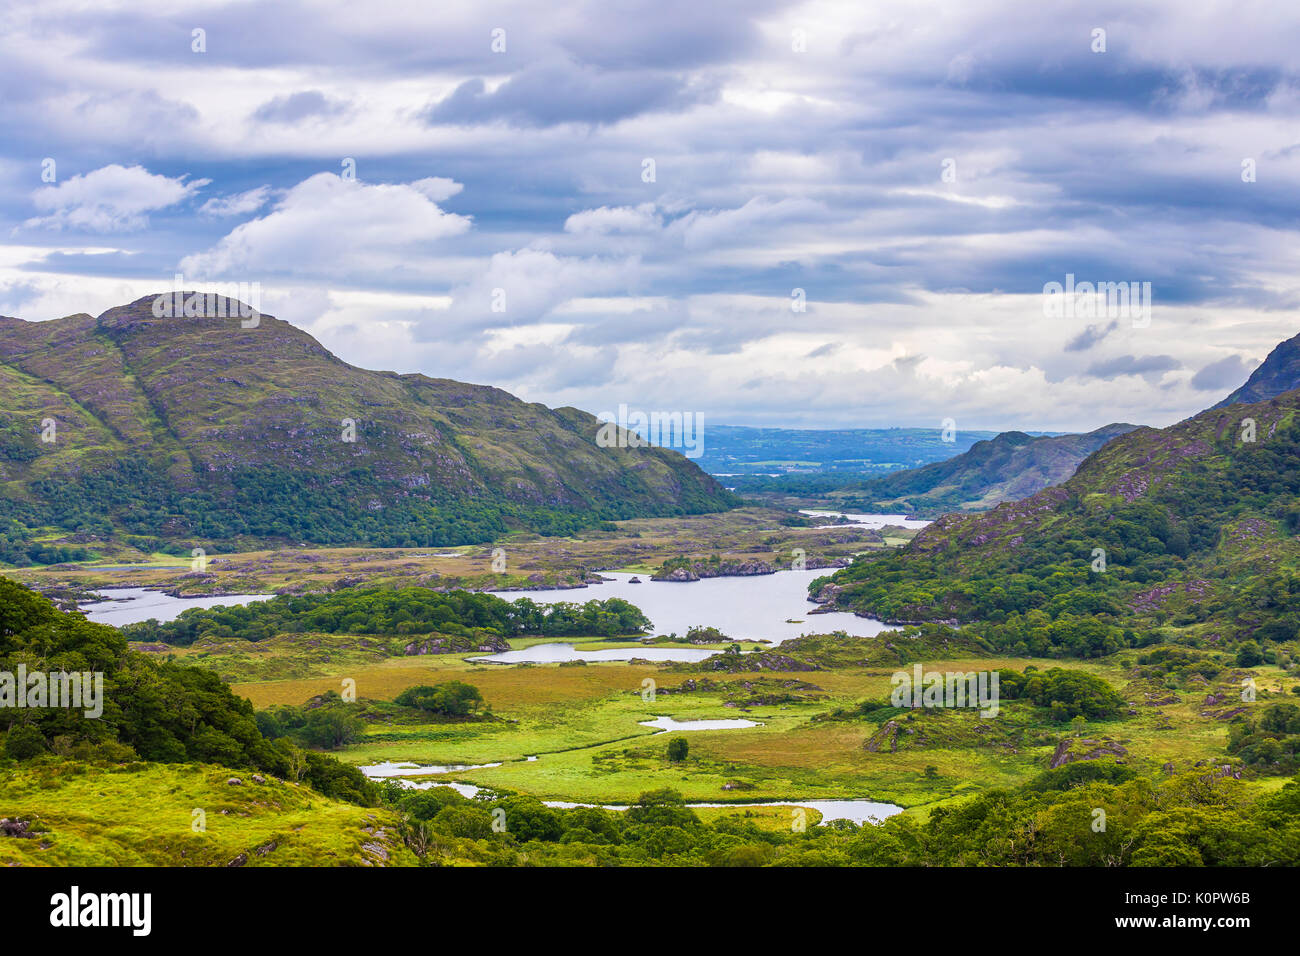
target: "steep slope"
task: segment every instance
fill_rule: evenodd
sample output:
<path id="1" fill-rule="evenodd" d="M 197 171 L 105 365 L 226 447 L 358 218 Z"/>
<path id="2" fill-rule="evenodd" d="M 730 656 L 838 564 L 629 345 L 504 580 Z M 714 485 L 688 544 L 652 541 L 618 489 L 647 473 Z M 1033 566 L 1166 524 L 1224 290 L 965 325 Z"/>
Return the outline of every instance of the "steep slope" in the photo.
<path id="1" fill-rule="evenodd" d="M 1264 401 L 1294 389 L 1300 387 L 1300 334 L 1278 344 L 1241 387 L 1211 408 L 1221 408 L 1234 404 Z"/>
<path id="2" fill-rule="evenodd" d="M 1020 635 L 1004 646 L 1072 647 L 1079 639 L 1095 653 L 1145 639 L 1140 631 L 1169 623 L 1208 643 L 1249 638 L 1294 641 L 1300 624 L 1300 549 L 1294 534 L 1300 526 L 1300 390 L 1260 403 L 1210 410 L 1166 429 L 1139 428 L 1111 441 L 1085 461 L 1066 483 L 980 515 L 949 515 L 929 526 L 900 552 L 859 562 L 835 575 L 819 596 L 823 601 L 895 619 L 987 622 Z"/>
<path id="3" fill-rule="evenodd" d="M 851 489 L 859 505 L 882 511 L 901 511 L 929 515 L 961 510 L 983 510 L 1004 502 L 1022 499 L 1069 478 L 1082 460 L 1111 440 L 1138 427 L 1117 422 L 1084 434 L 1032 437 L 1022 432 L 1004 432 L 992 439 L 978 442 L 960 455 L 915 469 L 883 476 Z"/>
<path id="4" fill-rule="evenodd" d="M 103 536 L 118 531 L 176 539 L 284 538 L 322 543 L 435 545 L 487 540 L 512 526 L 560 532 L 602 519 L 721 510 L 733 504 L 731 496 L 687 459 L 664 448 L 598 448 L 598 420 L 582 411 L 525 403 L 496 388 L 357 368 L 336 358 L 300 329 L 264 314 L 256 328 L 242 329 L 239 318 L 156 318 L 151 295 L 93 318 L 83 314 L 39 324 L 0 318 L 0 485 L 7 517 L 27 530 L 45 525 Z M 54 441 L 42 440 L 42 422 L 54 421 Z M 11 524 L 6 530 L 10 540 L 25 533 Z M 225 314 L 238 314 L 222 300 Z"/>

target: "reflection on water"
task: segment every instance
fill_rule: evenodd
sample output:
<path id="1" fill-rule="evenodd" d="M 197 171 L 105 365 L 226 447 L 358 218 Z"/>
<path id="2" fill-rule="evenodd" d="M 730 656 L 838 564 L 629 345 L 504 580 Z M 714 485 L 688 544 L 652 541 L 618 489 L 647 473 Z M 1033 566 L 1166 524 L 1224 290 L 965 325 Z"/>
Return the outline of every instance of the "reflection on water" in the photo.
<path id="1" fill-rule="evenodd" d="M 697 802 L 685 805 L 694 808 L 719 808 L 802 807 L 815 809 L 822 814 L 821 826 L 837 820 L 849 820 L 856 824 L 876 823 L 903 811 L 895 805 L 862 799 L 840 799 L 835 800 L 807 800 L 730 803 Z M 411 780 L 402 777 L 440 774 L 502 766 L 498 762 L 479 765 L 419 765 L 411 763 L 382 763 L 358 768 L 370 779 L 395 779 L 407 789 L 423 790 L 438 786 L 446 786 L 471 799 L 487 789 L 461 781 Z M 582 803 L 562 801 L 542 801 L 547 806 L 563 809 L 582 807 L 597 807 L 612 811 L 628 810 L 628 805 Z M 748 721 L 705 721 L 681 721 L 675 729 L 720 729 L 715 726 L 704 728 L 688 728 L 683 725 L 697 723 L 702 724 L 755 725 Z M 525 761 L 536 761 L 538 756 L 528 756 Z M 658 727 L 658 721 L 644 723 Z M 659 721 L 672 719 L 658 717 Z"/>
<path id="2" fill-rule="evenodd" d="M 852 524 L 831 524 L 814 526 L 819 529 L 846 527 L 861 527 L 878 530 L 888 526 L 899 527 L 907 529 L 921 529 L 928 525 L 930 521 L 919 519 L 911 519 L 902 514 L 864 514 L 800 509 L 800 513 L 810 517 L 833 518 L 843 517 L 848 519 Z"/>
<path id="3" fill-rule="evenodd" d="M 408 762 L 386 762 L 357 768 L 370 779 L 383 779 L 395 777 L 439 774 L 496 767 L 502 766 L 500 762 L 477 765 L 420 765 Z"/>
<path id="4" fill-rule="evenodd" d="M 889 628 L 877 620 L 843 612 L 811 615 L 817 606 L 808 601 L 808 586 L 814 579 L 831 574 L 833 569 L 785 571 L 764 575 L 710 578 L 692 582 L 655 582 L 643 577 L 641 584 L 630 584 L 631 573 L 605 572 L 604 576 L 614 580 L 578 589 L 500 592 L 506 600 L 525 596 L 540 604 L 621 598 L 638 606 L 652 622 L 653 634 L 684 636 L 691 626 L 714 626 L 731 639 L 766 640 L 776 644 L 804 634 L 827 633 L 842 630 L 853 636 L 872 637 Z M 662 659 L 699 661 L 702 657 L 678 656 Z M 601 657 L 587 660 L 623 660 L 627 657 Z M 544 660 L 531 657 L 516 660 Z"/>
<path id="5" fill-rule="evenodd" d="M 701 719 L 680 721 L 668 716 L 661 716 L 651 720 L 638 722 L 642 726 L 661 728 L 662 732 L 679 731 L 692 731 L 738 729 L 760 726 L 757 722 L 743 719 Z"/>
<path id="6" fill-rule="evenodd" d="M 270 594 L 238 594 L 210 597 L 174 597 L 158 591 L 141 588 L 116 588 L 93 592 L 107 600 L 80 605 L 79 609 L 92 621 L 115 626 L 142 622 L 151 619 L 166 622 L 176 619 L 182 612 L 191 608 L 209 608 L 219 606 L 239 606 L 275 597 Z"/>
<path id="7" fill-rule="evenodd" d="M 570 643 L 547 643 L 487 656 L 466 658 L 471 661 L 509 664 L 529 662 L 538 663 L 553 663 L 580 660 L 593 662 L 602 661 L 626 661 L 637 659 L 656 661 L 676 661 L 699 662 L 720 652 L 716 649 L 676 648 L 662 648 L 644 645 L 639 641 L 633 641 L 625 648 L 590 651 L 579 651 Z"/>

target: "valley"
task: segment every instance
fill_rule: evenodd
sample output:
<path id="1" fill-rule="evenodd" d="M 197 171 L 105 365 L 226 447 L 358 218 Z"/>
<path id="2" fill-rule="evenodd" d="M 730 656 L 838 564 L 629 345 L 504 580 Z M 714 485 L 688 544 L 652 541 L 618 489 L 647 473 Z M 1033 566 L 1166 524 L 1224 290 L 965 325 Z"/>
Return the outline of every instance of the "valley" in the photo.
<path id="1" fill-rule="evenodd" d="M 353 370 L 286 324 L 265 317 L 277 356 L 217 323 L 184 329 L 187 349 L 215 360 L 216 334 L 259 376 L 223 384 L 225 425 L 189 406 L 185 381 L 197 364 L 170 365 L 155 321 L 137 304 L 41 326 L 67 343 L 83 370 L 53 367 L 16 325 L 0 341 L 14 383 L 66 397 L 68 446 L 6 451 L 7 569 L 0 579 L 0 652 L 12 663 L 106 669 L 107 719 L 88 728 L 64 714 L 9 720 L 0 767 L 0 813 L 19 839 L 0 842 L 0 861 L 61 864 L 100 857 L 138 863 L 425 865 L 1045 865 L 1296 863 L 1300 754 L 1297 519 L 1300 389 L 1206 412 L 1166 429 L 1113 425 L 1082 435 L 1005 434 L 942 451 L 911 430 L 872 437 L 938 459 L 856 485 L 826 471 L 762 489 L 757 460 L 732 491 L 674 452 L 595 442 L 594 418 L 523 404 L 501 392 Z M 324 425 L 344 407 L 282 401 L 290 376 L 343 375 L 374 410 L 360 469 L 342 465 Z M 993 709 L 895 694 L 913 667 L 927 685 L 997 678 Z M 729 455 L 798 437 L 777 431 L 727 436 Z M 130 806 L 159 804 L 156 842 L 130 827 Z M 1092 841 L 1084 805 L 1110 813 L 1112 835 Z M 276 415 L 285 441 L 256 439 L 246 423 Z M 840 455 L 851 433 L 826 433 L 807 444 Z M 180 800 L 207 822 L 186 835 Z M 438 434 L 414 459 L 412 436 Z M 121 784 L 88 794 L 83 779 Z M 132 446 L 131 475 L 113 462 Z M 1276 369 L 1256 391 L 1281 387 Z"/>

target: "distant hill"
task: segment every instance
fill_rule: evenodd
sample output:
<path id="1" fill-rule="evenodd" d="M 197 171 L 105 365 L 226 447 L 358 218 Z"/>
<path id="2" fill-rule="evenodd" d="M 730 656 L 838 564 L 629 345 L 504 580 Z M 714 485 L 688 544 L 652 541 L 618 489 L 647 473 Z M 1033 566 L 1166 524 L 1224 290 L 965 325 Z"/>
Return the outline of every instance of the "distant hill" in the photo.
<path id="1" fill-rule="evenodd" d="M 152 295 L 93 317 L 84 313 L 42 323 L 0 317 L 0 561 L 27 563 L 47 557 L 33 540 L 45 528 L 85 541 L 121 534 L 194 542 L 274 539 L 338 545 L 433 546 L 484 541 L 513 528 L 560 534 L 600 520 L 713 511 L 731 507 L 736 500 L 691 461 L 665 448 L 598 447 L 598 419 L 583 411 L 523 402 L 498 388 L 358 368 L 339 360 L 303 331 L 265 314 L 256 328 L 242 328 L 239 318 L 156 318 Z M 238 305 L 221 300 L 226 314 L 237 314 Z"/>
<path id="2" fill-rule="evenodd" d="M 1219 408 L 1238 403 L 1263 401 L 1300 387 L 1300 334 L 1278 344 L 1242 386 L 1211 408 Z"/>
<path id="3" fill-rule="evenodd" d="M 1113 439 L 1138 427 L 1117 422 L 1084 434 L 1034 437 L 1019 431 L 1004 432 L 991 439 L 975 443 L 969 450 L 950 459 L 905 471 L 887 475 L 844 489 L 850 494 L 845 503 L 878 511 L 932 515 L 955 511 L 985 510 L 1003 502 L 1022 499 L 1071 477 L 1081 461 Z"/>
<path id="4" fill-rule="evenodd" d="M 893 619 L 981 621 L 980 631 L 997 648 L 1041 654 L 1100 655 L 1155 639 L 1151 627 L 1174 626 L 1196 647 L 1249 639 L 1261 642 L 1295 641 L 1300 628 L 1300 432 L 1300 389 L 1261 402 L 1208 410 L 1166 429 L 1139 427 L 1107 443 L 1083 462 L 1075 475 L 1062 484 L 979 515 L 950 514 L 930 525 L 903 549 L 875 560 L 863 559 L 836 575 L 820 595 L 825 602 Z M 1242 419 L 1255 419 L 1254 434 L 1242 430 Z"/>
<path id="5" fill-rule="evenodd" d="M 751 474 L 830 472 L 876 473 L 909 468 L 949 458 L 966 450 L 978 440 L 994 437 L 994 432 L 958 431 L 954 442 L 943 442 L 941 428 L 873 428 L 851 429 L 781 428 L 723 425 L 708 425 L 704 454 L 697 462 L 709 473 L 726 475 Z"/>

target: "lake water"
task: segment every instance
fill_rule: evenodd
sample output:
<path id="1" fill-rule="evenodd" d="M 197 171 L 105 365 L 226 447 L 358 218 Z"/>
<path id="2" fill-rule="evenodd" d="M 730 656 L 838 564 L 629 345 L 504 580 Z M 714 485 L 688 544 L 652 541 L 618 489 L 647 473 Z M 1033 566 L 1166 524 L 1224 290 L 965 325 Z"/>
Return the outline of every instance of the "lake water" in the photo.
<path id="1" fill-rule="evenodd" d="M 800 510 L 801 514 L 811 517 L 833 518 L 842 517 L 849 519 L 851 525 L 837 524 L 818 525 L 817 528 L 862 527 L 878 530 L 887 526 L 899 527 L 907 529 L 921 529 L 928 525 L 931 521 L 919 519 L 911 519 L 901 514 L 865 514 L 810 510 Z"/>
<path id="2" fill-rule="evenodd" d="M 79 609 L 92 621 L 117 626 L 155 619 L 161 622 L 172 621 L 189 608 L 209 608 L 219 606 L 236 606 L 269 599 L 275 595 L 268 594 L 238 594 L 215 597 L 174 597 L 158 591 L 141 588 L 116 588 L 93 592 L 107 600 L 79 605 Z"/>
<path id="3" fill-rule="evenodd" d="M 877 823 L 886 818 L 903 812 L 903 808 L 890 804 L 866 800 L 847 799 L 843 800 L 805 800 L 735 803 L 686 803 L 685 806 L 692 808 L 726 808 L 737 809 L 767 807 L 803 807 L 817 809 L 823 815 L 819 825 L 825 825 L 836 820 L 849 820 L 859 825 L 867 823 Z M 630 808 L 626 805 L 587 804 L 558 801 L 543 801 L 547 806 L 566 809 L 581 807 L 598 807 L 613 811 L 624 811 Z"/>
<path id="4" fill-rule="evenodd" d="M 676 648 L 663 648 L 646 645 L 636 640 L 628 642 L 627 648 L 578 651 L 572 643 L 551 643 L 534 645 L 527 648 L 486 656 L 467 658 L 472 661 L 505 664 L 530 663 L 555 663 L 581 660 L 590 662 L 644 660 L 663 662 L 699 662 L 720 652 L 716 649 Z"/>
<path id="5" fill-rule="evenodd" d="M 698 731 L 732 729 L 741 729 L 759 726 L 758 722 L 742 719 L 703 719 L 679 721 L 669 716 L 661 716 L 651 720 L 637 722 L 642 726 L 659 728 L 662 732 L 681 731 Z"/>
<path id="6" fill-rule="evenodd" d="M 713 626 L 732 639 L 766 640 L 776 644 L 801 635 L 842 630 L 852 636 L 873 637 L 889 628 L 876 619 L 859 617 L 849 612 L 809 614 L 819 606 L 808 600 L 808 585 L 816 578 L 831 574 L 834 569 L 796 571 L 788 570 L 765 575 L 707 578 L 692 582 L 650 581 L 647 575 L 602 571 L 603 576 L 614 580 L 577 589 L 498 592 L 505 600 L 527 597 L 540 604 L 622 598 L 639 607 L 652 622 L 652 634 L 684 636 L 691 626 Z M 699 660 L 695 657 L 674 657 L 673 660 Z M 629 583 L 636 576 L 642 583 Z"/>
<path id="7" fill-rule="evenodd" d="M 859 825 L 875 823 L 901 812 L 902 808 L 895 805 L 862 799 L 841 799 L 837 800 L 809 800 L 725 803 L 696 802 L 685 805 L 694 808 L 732 808 L 736 809 L 781 806 L 814 808 L 822 814 L 821 826 L 836 820 L 849 820 Z M 499 762 L 480 765 L 420 765 L 409 763 L 384 763 L 359 768 L 369 779 L 380 780 L 390 778 L 397 779 L 407 789 L 423 790 L 438 786 L 445 786 L 455 790 L 463 796 L 472 799 L 486 788 L 458 781 L 414 781 L 404 777 L 447 773 L 501 766 Z M 564 809 L 583 807 L 596 807 L 619 812 L 629 809 L 627 805 L 596 804 L 561 801 L 542 801 L 547 806 Z M 536 755 L 525 758 L 530 761 L 537 760 Z"/>
<path id="8" fill-rule="evenodd" d="M 377 764 L 359 767 L 362 773 L 370 779 L 385 779 L 395 777 L 441 774 L 496 767 L 502 766 L 500 762 L 477 765 L 423 765 L 407 762 L 386 762 Z"/>

